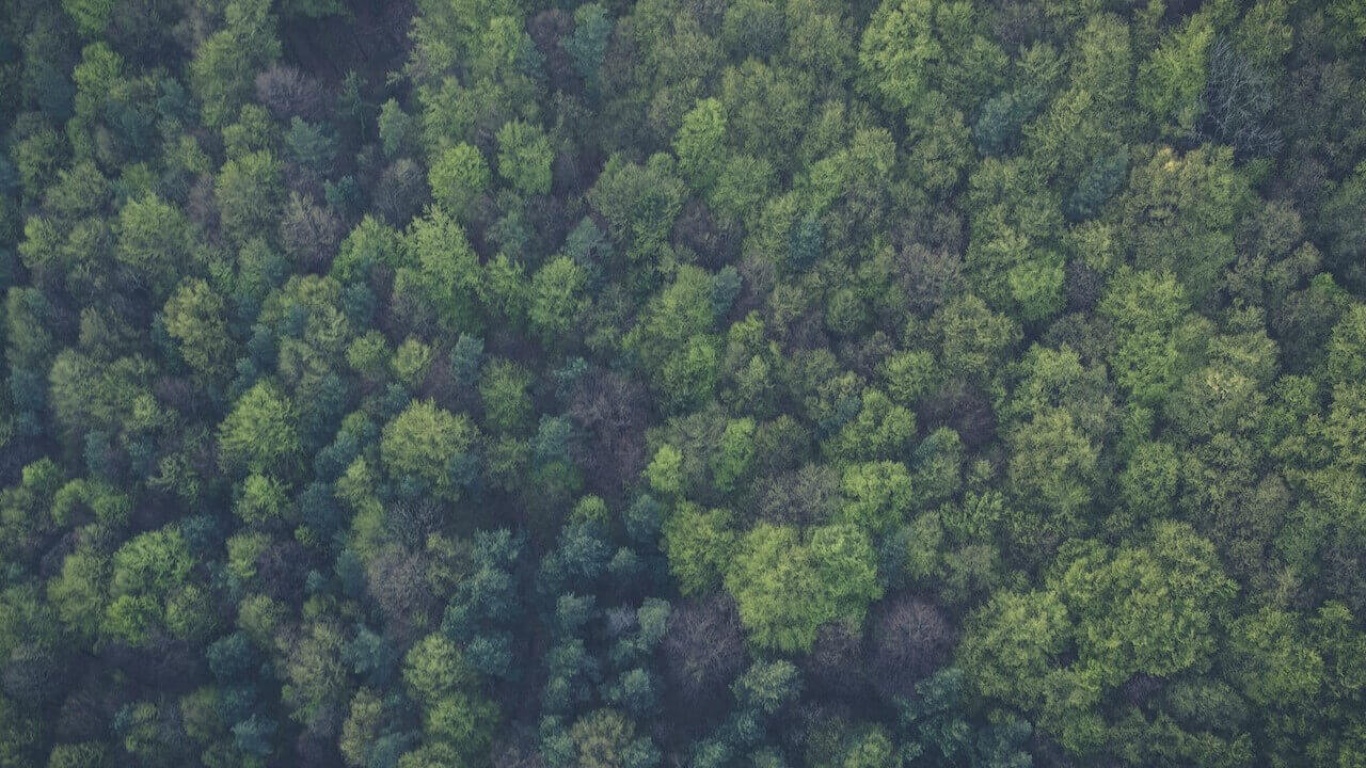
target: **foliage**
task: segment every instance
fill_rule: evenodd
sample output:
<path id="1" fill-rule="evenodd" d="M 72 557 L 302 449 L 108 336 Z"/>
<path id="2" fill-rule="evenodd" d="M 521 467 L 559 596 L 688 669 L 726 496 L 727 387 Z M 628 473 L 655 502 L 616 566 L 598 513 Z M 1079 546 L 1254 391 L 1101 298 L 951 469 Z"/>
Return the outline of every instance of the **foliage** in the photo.
<path id="1" fill-rule="evenodd" d="M 0 0 L 0 766 L 268 768 L 947 766 L 1362 766 L 1366 746 L 1366 98 L 1366 14 L 1360 1 L 625 0 L 618 2 L 247 0 Z"/>
<path id="2" fill-rule="evenodd" d="M 726 571 L 726 587 L 736 599 L 741 617 L 756 645 L 787 651 L 805 650 L 811 646 L 821 625 L 841 620 L 855 626 L 861 624 L 869 604 L 884 592 L 877 578 L 875 559 L 867 534 L 850 526 L 815 527 L 804 542 L 793 528 L 762 524 L 748 533 L 740 542 L 736 556 Z M 799 603 L 786 598 L 795 593 L 807 597 Z"/>

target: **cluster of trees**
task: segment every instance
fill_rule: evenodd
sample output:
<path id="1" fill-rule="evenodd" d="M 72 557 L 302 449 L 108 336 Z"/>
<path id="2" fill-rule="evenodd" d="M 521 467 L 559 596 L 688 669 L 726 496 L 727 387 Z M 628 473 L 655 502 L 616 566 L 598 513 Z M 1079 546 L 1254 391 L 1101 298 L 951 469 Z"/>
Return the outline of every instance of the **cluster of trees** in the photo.
<path id="1" fill-rule="evenodd" d="M 1366 766 L 1366 10 L 1359 0 L 658 0 L 578 3 L 543 0 L 0 0 L 0 385 L 0 767 L 513 767 Z"/>

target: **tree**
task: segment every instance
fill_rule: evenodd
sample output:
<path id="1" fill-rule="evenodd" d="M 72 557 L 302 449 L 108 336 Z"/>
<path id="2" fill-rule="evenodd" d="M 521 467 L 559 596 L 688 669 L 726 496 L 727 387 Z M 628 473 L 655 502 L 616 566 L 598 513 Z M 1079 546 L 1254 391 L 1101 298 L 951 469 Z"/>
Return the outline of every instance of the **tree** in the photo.
<path id="1" fill-rule="evenodd" d="M 231 370 L 235 359 L 236 345 L 230 335 L 225 315 L 226 307 L 220 296 L 203 280 L 191 280 L 183 283 L 167 303 L 163 313 L 166 332 L 180 343 L 180 355 L 195 372 L 210 381 L 221 381 Z"/>
<path id="2" fill-rule="evenodd" d="M 1352 212 L 1358 209 L 1366 197 L 1366 162 L 1362 162 L 1336 189 L 1323 206 L 1321 226 L 1329 240 L 1327 255 L 1331 263 L 1338 266 L 1354 285 L 1361 285 L 1363 278 L 1360 268 L 1354 266 L 1366 250 L 1366 228 Z"/>
<path id="3" fill-rule="evenodd" d="M 512 121 L 500 128 L 497 134 L 499 175 L 520 192 L 527 194 L 546 194 L 550 192 L 552 178 L 551 169 L 553 154 L 549 139 L 539 127 L 520 121 Z"/>
<path id="4" fill-rule="evenodd" d="M 714 98 L 701 100 L 684 116 L 682 124 L 673 142 L 673 149 L 679 160 L 679 172 L 692 188 L 705 192 L 711 188 L 726 167 L 727 154 L 725 145 L 726 127 L 726 116 L 720 101 Z"/>
<path id="5" fill-rule="evenodd" d="M 255 77 L 255 93 L 258 101 L 267 107 L 278 120 L 289 120 L 295 116 L 312 123 L 324 118 L 326 94 L 321 83 L 316 78 L 294 66 L 274 64 Z"/>
<path id="6" fill-rule="evenodd" d="M 858 414 L 843 426 L 824 446 L 825 451 L 831 458 L 841 461 L 895 460 L 908 454 L 916 431 L 916 421 L 914 413 L 902 406 L 894 404 L 883 392 L 870 387 L 864 390 Z"/>
<path id="7" fill-rule="evenodd" d="M 1180 457 L 1173 446 L 1164 442 L 1145 442 L 1135 448 L 1119 478 L 1121 497 L 1131 511 L 1141 519 L 1155 520 L 1165 517 L 1170 511 L 1175 500 L 1180 474 Z"/>
<path id="8" fill-rule="evenodd" d="M 1165 35 L 1152 55 L 1140 65 L 1137 80 L 1137 101 L 1164 131 L 1178 135 L 1192 130 L 1199 116 L 1200 98 L 1205 88 L 1208 74 L 1207 53 L 1214 37 L 1214 30 L 1207 15 L 1197 14 L 1191 16 L 1185 24 Z"/>
<path id="9" fill-rule="evenodd" d="M 755 645 L 790 652 L 810 649 L 820 625 L 836 620 L 860 625 L 869 604 L 883 593 L 876 574 L 875 557 L 868 535 L 850 526 L 828 526 L 812 529 L 805 543 L 794 528 L 761 523 L 744 536 L 726 573 L 726 588 L 735 598 L 743 621 Z M 808 596 L 802 603 L 789 600 L 787 596 L 797 594 Z"/>
<path id="10" fill-rule="evenodd" d="M 751 419 L 729 420 L 721 437 L 717 452 L 712 456 L 711 465 L 713 483 L 717 490 L 723 493 L 733 492 L 740 482 L 748 476 L 754 457 L 755 450 L 754 439 L 757 424 Z"/>
<path id="11" fill-rule="evenodd" d="M 1080 177 L 1076 186 L 1064 201 L 1064 212 L 1069 220 L 1076 222 L 1091 219 L 1097 216 L 1110 198 L 1122 188 L 1128 172 L 1129 158 L 1127 150 L 1123 149 L 1113 154 L 1101 156 L 1095 159 Z"/>
<path id="12" fill-rule="evenodd" d="M 315 174 L 321 174 L 327 171 L 334 161 L 337 149 L 337 138 L 329 125 L 308 123 L 296 115 L 290 119 L 290 129 L 285 133 L 284 142 L 295 162 L 304 169 Z"/>
<path id="13" fill-rule="evenodd" d="M 273 230 L 278 221 L 284 200 L 280 165 L 268 151 L 256 151 L 228 161 L 223 167 L 216 181 L 215 190 L 224 231 L 237 242 L 244 244 L 259 233 Z"/>
<path id="14" fill-rule="evenodd" d="M 685 190 L 683 182 L 674 177 L 674 162 L 667 156 L 660 154 L 651 157 L 644 166 L 629 162 L 619 155 L 611 157 L 588 196 L 590 204 L 607 221 L 610 235 L 633 261 L 650 263 L 657 259 L 667 242 L 675 220 L 682 209 Z"/>
<path id="15" fill-rule="evenodd" d="M 1178 381 L 1191 366 L 1203 343 L 1204 325 L 1190 315 L 1186 292 L 1171 273 L 1156 273 L 1144 271 L 1122 271 L 1110 284 L 1109 289 L 1097 308 L 1098 313 L 1113 322 L 1117 348 L 1109 360 L 1116 382 L 1141 404 L 1160 406 L 1175 388 Z"/>
<path id="16" fill-rule="evenodd" d="M 482 287 L 483 271 L 464 231 L 450 215 L 438 208 L 429 210 L 426 216 L 414 221 L 402 238 L 405 260 L 395 274 L 393 304 L 405 308 L 414 319 L 426 312 L 433 312 L 441 328 L 452 333 L 477 332 L 481 326 L 478 297 Z"/>
<path id="17" fill-rule="evenodd" d="M 118 260 L 129 268 L 137 282 L 147 286 L 158 296 L 165 295 L 175 283 L 174 275 L 187 258 L 193 256 L 196 247 L 194 227 L 178 208 L 150 194 L 144 198 L 130 200 L 120 209 L 118 225 L 119 246 L 116 252 Z"/>
<path id="18" fill-rule="evenodd" d="M 1271 120 L 1275 96 L 1273 82 L 1265 71 L 1227 40 L 1221 37 L 1210 46 L 1208 73 L 1201 106 L 1202 117 L 1198 131 L 1200 136 L 1232 147 L 1239 158 L 1259 157 L 1274 154 L 1282 144 L 1280 132 Z M 1263 9 L 1276 4 L 1264 3 L 1256 8 Z"/>
<path id="19" fill-rule="evenodd" d="M 1131 175 L 1128 191 L 1119 203 L 1126 231 L 1133 233 L 1128 243 L 1137 268 L 1159 272 L 1167 270 L 1174 272 L 1194 301 L 1200 301 L 1214 289 L 1218 276 L 1236 257 L 1233 238 L 1233 225 L 1244 206 L 1248 193 L 1247 181 L 1232 166 L 1232 151 L 1226 148 L 1208 147 L 1191 150 L 1181 157 L 1169 148 L 1160 149 L 1148 164 L 1135 167 Z"/>
<path id="20" fill-rule="evenodd" d="M 735 550 L 736 534 L 733 529 L 733 516 L 729 511 L 719 509 L 705 511 L 692 503 L 682 502 L 664 523 L 662 548 L 668 557 L 671 572 L 678 581 L 680 590 L 684 595 L 697 596 L 704 595 L 716 589 L 721 583 Z"/>
<path id="21" fill-rule="evenodd" d="M 99 626 L 102 609 L 107 605 L 107 591 L 110 563 L 108 558 L 90 550 L 80 550 L 69 555 L 63 560 L 61 573 L 47 583 L 48 599 L 55 605 L 59 618 L 79 637 L 89 640 L 96 637 Z"/>
<path id="22" fill-rule="evenodd" d="M 487 164 L 478 149 L 465 143 L 460 143 L 442 150 L 429 169 L 428 180 L 434 200 L 456 219 L 464 220 L 469 217 L 473 206 L 480 196 L 486 192 L 490 183 L 490 174 Z"/>
<path id="23" fill-rule="evenodd" d="M 840 511 L 839 521 L 859 527 L 873 535 L 881 535 L 904 523 L 913 505 L 913 487 L 910 474 L 902 463 L 882 461 L 851 465 L 844 471 L 841 488 L 845 501 Z"/>
<path id="24" fill-rule="evenodd" d="M 533 380 L 530 372 L 510 360 L 495 358 L 483 367 L 479 385 L 480 396 L 484 406 L 484 420 L 487 427 L 496 431 L 517 434 L 525 432 L 531 425 L 533 407 L 528 390 Z"/>
<path id="25" fill-rule="evenodd" d="M 734 601 L 726 594 L 720 593 L 695 601 L 688 601 L 676 607 L 670 615 L 667 632 L 662 644 L 670 690 L 679 693 L 685 701 L 698 704 L 717 701 L 728 689 L 729 684 L 742 669 L 746 660 L 743 629 Z"/>
<path id="26" fill-rule="evenodd" d="M 62 5 L 63 10 L 72 18 L 81 34 L 88 37 L 95 36 L 104 30 L 114 15 L 115 3 L 110 0 L 63 0 Z"/>
<path id="27" fill-rule="evenodd" d="M 383 703 L 375 693 L 369 689 L 362 687 L 352 699 L 348 716 L 343 725 L 339 746 L 346 764 L 352 768 L 361 768 L 369 763 L 370 757 L 373 753 L 381 725 Z"/>
<path id="28" fill-rule="evenodd" d="M 340 244 L 339 251 L 330 266 L 330 275 L 343 283 L 359 282 L 370 275 L 371 271 L 377 267 L 395 268 L 403 264 L 406 255 L 400 233 L 368 214 L 356 225 Z"/>
<path id="29" fill-rule="evenodd" d="M 414 338 L 409 337 L 394 353 L 389 361 L 394 377 L 411 391 L 417 389 L 429 374 L 433 356 L 431 347 Z"/>
<path id="30" fill-rule="evenodd" d="M 422 481 L 441 498 L 454 499 L 459 493 L 456 474 L 452 470 L 454 460 L 470 454 L 477 447 L 478 431 L 466 416 L 453 414 L 440 408 L 431 400 L 413 402 L 384 426 L 380 444 L 380 455 L 386 469 L 394 477 L 412 477 Z"/>
<path id="31" fill-rule="evenodd" d="M 194 562 L 181 532 L 173 527 L 144 533 L 130 540 L 115 553 L 112 562 L 109 592 L 111 600 L 105 610 L 105 631 L 116 638 L 136 645 L 144 641 L 148 634 L 164 623 L 169 597 L 185 585 Z"/>
<path id="32" fill-rule="evenodd" d="M 297 427 L 297 415 L 294 407 L 277 386 L 267 381 L 260 381 L 240 397 L 218 429 L 219 460 L 225 471 L 233 472 L 261 473 L 289 468 L 299 460 L 302 447 Z"/>
<path id="33" fill-rule="evenodd" d="M 955 298 L 938 310 L 931 319 L 931 326 L 941 348 L 940 361 L 948 374 L 982 380 L 996 367 L 998 359 L 1009 351 L 1021 339 L 1021 332 L 1017 324 L 1008 317 L 992 312 L 982 300 L 971 294 Z"/>
<path id="34" fill-rule="evenodd" d="M 1292 710 L 1317 698 L 1324 675 L 1324 660 L 1305 638 L 1295 614 L 1269 608 L 1240 618 L 1231 627 L 1231 647 L 1235 677 L 1244 693 L 1253 704 L 1264 709 Z"/>
<path id="35" fill-rule="evenodd" d="M 1067 647 L 1073 631 L 1067 609 L 1054 593 L 1048 592 L 1019 593 L 1003 591 L 993 595 L 990 602 L 969 616 L 962 640 L 955 655 L 957 665 L 968 673 L 975 687 L 982 695 L 1005 702 L 1028 711 L 1042 702 L 1046 689 L 1047 674 Z"/>
<path id="36" fill-rule="evenodd" d="M 344 642 L 340 629 L 328 622 L 309 622 L 297 631 L 278 639 L 279 651 L 284 660 L 283 671 L 285 681 L 280 698 L 289 707 L 292 718 L 311 730 L 330 734 L 342 718 L 347 700 L 347 670 L 342 658 Z"/>
<path id="37" fill-rule="evenodd" d="M 405 657 L 403 676 L 405 684 L 418 702 L 428 706 L 451 694 L 470 687 L 475 681 L 474 673 L 467 665 L 459 648 L 449 639 L 439 634 L 431 634 L 415 644 Z"/>
<path id="38" fill-rule="evenodd" d="M 880 4 L 863 35 L 859 55 L 859 62 L 866 88 L 878 95 L 894 108 L 907 109 L 917 102 L 929 86 L 926 74 L 945 54 L 933 30 L 933 16 L 936 4 L 930 0 L 907 0 L 903 2 L 884 2 Z"/>
<path id="39" fill-rule="evenodd" d="M 1149 547 L 1130 547 L 1111 552 L 1102 547 L 1090 547 L 1079 554 L 1059 577 L 1057 587 L 1078 625 L 1078 665 L 1083 674 L 1092 673 L 1102 685 L 1116 686 L 1137 672 L 1164 677 L 1190 669 L 1203 670 L 1214 650 L 1216 620 L 1237 588 L 1223 573 L 1212 545 L 1183 523 L 1158 523 Z"/>
<path id="40" fill-rule="evenodd" d="M 1327 346 L 1327 372 L 1331 381 L 1341 383 L 1360 381 L 1362 376 L 1366 376 L 1366 355 L 1361 344 L 1366 343 L 1366 305 L 1353 304 L 1333 328 Z"/>
<path id="41" fill-rule="evenodd" d="M 1032 526 L 1043 522 L 1044 530 L 1056 540 L 1078 533 L 1086 518 L 1085 513 L 1093 498 L 1093 489 L 1098 479 L 1100 448 L 1079 430 L 1071 414 L 1061 409 L 1051 409 L 1038 414 L 1030 421 L 1019 426 L 1009 435 L 1010 453 L 1009 476 L 1013 493 L 1020 504 L 1040 511 L 1042 518 L 1030 521 Z"/>
<path id="42" fill-rule="evenodd" d="M 983 725 L 970 721 L 966 710 L 970 691 L 967 674 L 959 667 L 946 667 L 916 686 L 917 699 L 909 701 L 901 707 L 901 724 L 911 742 L 904 751 L 922 758 L 966 758 L 970 764 L 1001 767 L 1026 765 L 1033 761 L 1025 746 L 1034 732 L 1028 723 L 1007 715 L 992 725 Z"/>
<path id="43" fill-rule="evenodd" d="M 596 92 L 600 81 L 600 70 L 606 54 L 609 40 L 614 24 L 600 3 L 585 3 L 574 10 L 574 31 L 563 42 L 564 50 L 569 56 L 575 70 L 584 80 L 589 92 Z"/>
<path id="44" fill-rule="evenodd" d="M 232 0 L 225 8 L 225 26 L 205 40 L 197 49 L 189 70 L 189 80 L 202 106 L 202 113 L 205 124 L 211 127 L 221 127 L 232 117 L 251 94 L 256 74 L 279 57 L 281 49 L 269 3 L 264 0 Z"/>
<path id="45" fill-rule="evenodd" d="M 955 638 L 953 629 L 944 615 L 934 604 L 912 595 L 897 595 L 879 604 L 874 614 L 869 655 L 870 677 L 877 690 L 887 699 L 913 699 L 920 681 L 938 670 L 948 661 Z"/>
<path id="46" fill-rule="evenodd" d="M 531 329 L 540 335 L 543 344 L 552 345 L 557 340 L 574 336 L 591 301 L 586 293 L 588 274 L 581 265 L 567 256 L 561 256 L 547 262 L 532 277 L 528 318 Z"/>
<path id="47" fill-rule="evenodd" d="M 335 254 L 343 233 L 343 222 L 332 212 L 318 205 L 312 197 L 292 193 L 279 224 L 279 240 L 285 252 L 292 257 L 306 271 L 325 272 Z"/>
<path id="48" fill-rule="evenodd" d="M 611 709 L 599 709 L 588 714 L 576 721 L 570 730 L 570 737 L 573 741 L 577 757 L 576 765 L 586 768 L 644 768 L 657 762 L 658 757 L 647 737 L 636 738 L 634 724 L 619 712 Z"/>
<path id="49" fill-rule="evenodd" d="M 657 389 L 670 398 L 676 408 L 700 404 L 710 395 L 716 379 L 718 360 L 717 342 L 710 333 L 715 321 L 710 299 L 713 285 L 707 273 L 695 267 L 688 266 L 680 269 L 673 283 L 652 297 L 624 341 L 624 345 L 635 353 Z"/>

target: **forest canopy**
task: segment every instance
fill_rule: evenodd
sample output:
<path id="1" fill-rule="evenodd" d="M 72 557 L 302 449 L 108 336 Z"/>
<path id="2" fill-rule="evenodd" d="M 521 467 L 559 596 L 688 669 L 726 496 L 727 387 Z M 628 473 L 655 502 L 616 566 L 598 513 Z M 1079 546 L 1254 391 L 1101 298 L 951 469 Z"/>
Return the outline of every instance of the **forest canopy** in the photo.
<path id="1" fill-rule="evenodd" d="M 905 768 L 1366 766 L 1366 3 L 1340 0 L 0 0 L 0 768 Z"/>

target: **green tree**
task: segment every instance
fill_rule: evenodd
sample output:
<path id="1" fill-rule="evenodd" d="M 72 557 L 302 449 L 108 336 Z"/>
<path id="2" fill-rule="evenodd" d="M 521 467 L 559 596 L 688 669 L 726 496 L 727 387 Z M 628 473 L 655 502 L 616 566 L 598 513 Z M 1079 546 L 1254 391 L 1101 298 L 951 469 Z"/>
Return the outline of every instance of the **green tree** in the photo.
<path id="1" fill-rule="evenodd" d="M 869 604 L 883 594 L 876 570 L 876 557 L 867 534 L 851 526 L 828 526 L 811 529 L 805 543 L 795 528 L 761 523 L 742 538 L 725 577 L 726 588 L 736 599 L 742 621 L 750 633 L 751 640 L 760 647 L 790 652 L 809 650 L 821 625 L 840 620 L 856 627 L 861 624 Z M 796 602 L 789 597 L 802 594 L 805 599 Z"/>
<path id="2" fill-rule="evenodd" d="M 862 392 L 860 410 L 847 424 L 823 446 L 830 457 L 840 461 L 894 460 L 907 455 L 916 434 L 915 414 L 908 409 L 894 403 L 881 391 L 869 387 Z"/>
<path id="3" fill-rule="evenodd" d="M 684 595 L 704 595 L 719 587 L 734 553 L 737 539 L 733 515 L 728 511 L 719 509 L 707 510 L 688 502 L 681 502 L 664 523 L 662 548 L 668 558 L 670 570 Z"/>
<path id="4" fill-rule="evenodd" d="M 533 408 L 529 391 L 533 378 L 530 372 L 518 364 L 503 358 L 494 358 L 483 367 L 479 385 L 479 391 L 484 407 L 484 419 L 486 426 L 495 431 L 518 434 L 523 433 L 530 428 Z"/>
<path id="5" fill-rule="evenodd" d="M 290 505 L 289 488 L 286 484 L 267 475 L 251 474 L 242 482 L 234 506 L 234 513 L 249 524 L 267 524 L 283 518 L 289 510 Z"/>
<path id="6" fill-rule="evenodd" d="M 574 764 L 586 768 L 635 768 L 649 764 L 643 758 L 642 752 L 649 753 L 650 747 L 647 739 L 635 737 L 635 724 L 618 711 L 610 709 L 600 709 L 589 713 L 575 722 L 569 733 L 577 758 Z"/>
<path id="7" fill-rule="evenodd" d="M 236 345 L 229 334 L 225 302 L 204 280 L 190 280 L 183 283 L 167 303 L 163 312 L 166 331 L 179 342 L 181 356 L 195 372 L 210 381 L 219 381 L 231 370 L 235 359 Z"/>
<path id="8" fill-rule="evenodd" d="M 466 661 L 460 648 L 448 638 L 440 634 L 431 634 L 415 644 L 407 653 L 403 667 L 403 680 L 410 693 L 423 709 L 425 732 L 429 745 L 437 745 L 467 759 L 475 758 L 487 751 L 497 716 L 497 708 L 477 694 L 475 673 Z"/>
<path id="9" fill-rule="evenodd" d="M 48 598 L 56 608 L 59 618 L 79 637 L 88 641 L 96 637 L 101 616 L 107 603 L 107 589 L 110 565 L 109 559 L 92 550 L 82 549 L 68 555 L 63 561 L 61 573 L 48 582 L 47 590 Z"/>
<path id="10" fill-rule="evenodd" d="M 980 380 L 986 378 L 998 365 L 1002 357 L 1018 343 L 1022 335 L 1019 325 L 1006 316 L 995 313 L 979 298 L 970 293 L 950 300 L 931 317 L 931 329 L 940 345 L 940 361 L 947 374 Z"/>
<path id="11" fill-rule="evenodd" d="M 1236 257 L 1232 230 L 1249 194 L 1246 180 L 1233 166 L 1232 152 L 1229 148 L 1208 147 L 1191 150 L 1181 157 L 1169 148 L 1163 148 L 1145 165 L 1134 167 L 1127 190 L 1119 205 L 1136 267 L 1157 272 L 1170 270 L 1176 275 L 1194 301 L 1200 302 L 1215 288 L 1220 274 Z"/>
<path id="12" fill-rule="evenodd" d="M 417 389 L 428 375 L 434 354 L 431 347 L 414 338 L 409 337 L 394 353 L 389 362 L 393 374 L 396 379 L 411 390 Z"/>
<path id="13" fill-rule="evenodd" d="M 251 94 L 254 76 L 280 56 L 281 46 L 276 34 L 275 21 L 269 0 L 231 0 L 224 9 L 225 27 L 213 34 L 197 48 L 189 69 L 190 83 L 202 106 L 203 120 L 208 127 L 221 127 L 234 115 Z"/>
<path id="14" fill-rule="evenodd" d="M 1257 613 L 1241 617 L 1230 626 L 1230 646 L 1233 676 L 1248 699 L 1259 708 L 1287 711 L 1308 704 L 1317 698 L 1324 678 L 1324 660 L 1306 638 L 1296 614 L 1274 609 L 1263 609 Z"/>
<path id="15" fill-rule="evenodd" d="M 1080 430 L 1071 414 L 1061 409 L 1053 409 L 1038 414 L 1030 421 L 1022 424 L 1009 434 L 1010 460 L 1008 471 L 1011 489 L 1020 504 L 1039 510 L 1041 517 L 1026 524 L 1031 527 L 1042 522 L 1046 531 L 1056 537 L 1075 535 L 1084 524 L 1095 486 L 1099 479 L 1100 448 Z"/>
<path id="16" fill-rule="evenodd" d="M 552 180 L 551 168 L 554 155 L 549 139 L 539 127 L 520 121 L 513 121 L 504 125 L 497 133 L 498 151 L 498 174 L 520 192 L 527 194 L 549 194 Z"/>
<path id="17" fill-rule="evenodd" d="M 88 37 L 92 37 L 102 32 L 112 19 L 117 4 L 111 0 L 63 0 L 62 5 L 63 10 L 72 18 L 81 34 Z"/>
<path id="18" fill-rule="evenodd" d="M 1125 547 L 1112 552 L 1097 545 L 1082 551 L 1060 574 L 1056 586 L 1077 622 L 1078 665 L 1081 670 L 1093 674 L 1104 685 L 1117 686 L 1136 672 L 1165 677 L 1194 668 L 1198 673 L 1206 669 L 1217 643 L 1217 624 L 1237 587 L 1223 574 L 1213 546 L 1184 524 L 1165 522 L 1155 526 L 1152 543 L 1146 547 Z"/>
<path id="19" fill-rule="evenodd" d="M 1366 376 L 1366 304 L 1353 304 L 1334 327 L 1326 346 L 1327 354 L 1327 372 L 1330 380 L 1336 383 L 1359 382 Z"/>
<path id="20" fill-rule="evenodd" d="M 477 148 L 461 143 L 443 150 L 430 167 L 428 178 L 434 200 L 456 218 L 461 219 L 468 217 L 474 202 L 487 191 L 491 179 L 487 163 Z"/>
<path id="21" fill-rule="evenodd" d="M 1202 348 L 1207 327 L 1190 313 L 1186 292 L 1171 273 L 1156 273 L 1144 271 L 1121 271 L 1112 282 L 1096 310 L 1113 323 L 1116 347 L 1109 360 L 1116 381 L 1141 405 L 1159 405 L 1165 401 L 1182 377 L 1193 365 Z"/>
<path id="22" fill-rule="evenodd" d="M 1197 14 L 1190 17 L 1185 24 L 1165 35 L 1152 55 L 1140 65 L 1137 80 L 1137 102 L 1167 132 L 1180 135 L 1193 129 L 1199 116 L 1201 94 L 1204 90 L 1208 73 L 1207 52 L 1216 32 L 1205 14 Z"/>
<path id="23" fill-rule="evenodd" d="M 929 86 L 927 74 L 945 55 L 934 29 L 934 13 L 938 4 L 932 0 L 906 0 L 899 2 L 889 0 L 880 4 L 863 35 L 859 55 L 859 64 L 867 88 L 881 97 L 892 107 L 906 110 L 920 100 Z"/>
<path id="24" fill-rule="evenodd" d="M 219 459 L 225 471 L 234 472 L 261 473 L 290 468 L 300 457 L 302 446 L 297 427 L 297 415 L 294 406 L 277 386 L 267 381 L 261 381 L 243 394 L 218 429 Z"/>
<path id="25" fill-rule="evenodd" d="M 352 768 L 361 768 L 368 764 L 378 739 L 383 713 L 383 701 L 369 688 L 361 688 L 352 699 L 348 715 L 343 725 L 338 745 L 346 765 Z"/>
<path id="26" fill-rule="evenodd" d="M 734 492 L 749 473 L 755 456 L 755 435 L 757 426 L 752 418 L 729 420 L 721 437 L 716 453 L 710 459 L 713 482 L 717 490 L 726 493 Z"/>
<path id="27" fill-rule="evenodd" d="M 726 131 L 726 115 L 719 100 L 712 98 L 701 100 L 684 116 L 682 124 L 673 142 L 674 151 L 679 160 L 679 172 L 692 188 L 705 192 L 709 190 L 726 167 L 727 151 L 725 143 Z"/>
<path id="28" fill-rule="evenodd" d="M 165 619 L 168 600 L 174 592 L 185 587 L 194 561 L 183 536 L 178 528 L 170 527 L 144 533 L 128 541 L 113 556 L 109 591 L 110 601 L 105 610 L 105 631 L 115 638 L 134 644 L 142 643 L 149 633 L 162 625 Z"/>
<path id="29" fill-rule="evenodd" d="M 990 602 L 972 614 L 968 620 L 963 639 L 956 652 L 957 663 L 971 678 L 976 688 L 982 695 L 1028 710 L 1040 704 L 1045 694 L 1047 676 L 1069 644 L 1073 632 L 1066 607 L 1053 592 L 1036 591 L 1027 593 L 1001 592 L 993 596 Z"/>
<path id="30" fill-rule="evenodd" d="M 588 275 L 582 266 L 568 256 L 560 256 L 547 262 L 532 277 L 528 318 L 531 329 L 540 336 L 543 344 L 550 346 L 560 340 L 574 337 L 581 327 L 581 323 L 591 301 L 587 293 Z"/>
<path id="31" fill-rule="evenodd" d="M 612 238 L 623 246 L 625 252 L 632 260 L 649 262 L 659 257 L 661 251 L 666 245 L 675 220 L 682 208 L 686 189 L 684 183 L 674 176 L 674 163 L 671 157 L 659 154 L 651 157 L 644 166 L 630 162 L 618 155 L 610 158 L 589 194 L 589 203 L 606 219 Z"/>
<path id="32" fill-rule="evenodd" d="M 838 516 L 841 522 L 857 526 L 875 535 L 882 534 L 906 522 L 914 503 L 912 479 L 904 464 L 890 461 L 882 461 L 851 465 L 844 472 L 840 488 L 845 499 Z"/>
<path id="33" fill-rule="evenodd" d="M 466 416 L 453 414 L 436 406 L 432 400 L 413 402 L 383 427 L 380 445 L 380 456 L 390 474 L 396 476 L 410 476 L 422 480 L 440 497 L 451 499 L 458 495 L 457 476 L 452 470 L 452 460 L 469 454 L 477 447 L 478 431 Z"/>
<path id="34" fill-rule="evenodd" d="M 679 268 L 675 281 L 650 299 L 623 343 L 636 354 L 655 386 L 666 394 L 672 394 L 678 405 L 699 404 L 711 394 L 709 386 L 715 382 L 719 354 L 718 343 L 710 334 L 715 320 L 710 300 L 713 284 L 708 274 L 694 266 Z M 697 376 L 688 376 L 696 370 Z"/>
<path id="35" fill-rule="evenodd" d="M 440 634 L 431 634 L 416 643 L 406 654 L 403 669 L 403 678 L 406 686 L 416 700 L 426 706 L 448 695 L 469 687 L 474 684 L 476 679 L 473 670 L 469 668 L 459 647 L 449 639 Z"/>
<path id="36" fill-rule="evenodd" d="M 1146 442 L 1137 446 L 1128 458 L 1128 462 L 1118 477 L 1121 497 L 1130 511 L 1142 519 L 1161 519 L 1169 514 L 1175 500 L 1180 474 L 1180 458 L 1174 446 L 1164 442 Z"/>
<path id="37" fill-rule="evenodd" d="M 312 728 L 327 724 L 326 728 L 339 717 L 346 702 L 347 683 L 347 669 L 342 657 L 345 642 L 341 631 L 329 621 L 309 621 L 297 630 L 279 638 L 277 644 L 282 657 L 284 684 L 281 691 L 281 699 L 289 709 L 291 718 L 303 725 Z"/>
<path id="38" fill-rule="evenodd" d="M 464 231 L 452 217 L 441 209 L 432 209 L 425 216 L 414 221 L 402 238 L 405 260 L 395 274 L 393 303 L 401 307 L 413 319 L 421 318 L 425 312 L 432 312 L 441 328 L 451 333 L 479 331 L 482 321 L 479 310 L 479 294 L 482 289 L 483 271 L 479 266 L 479 260 Z"/>
<path id="39" fill-rule="evenodd" d="M 575 70 L 584 80 L 591 92 L 596 91 L 600 80 L 600 69 L 605 57 L 610 36 L 614 25 L 601 3 L 586 3 L 576 8 L 574 14 L 574 32 L 562 43 Z"/>
<path id="40" fill-rule="evenodd" d="M 284 200 L 284 193 L 280 165 L 268 151 L 256 151 L 228 161 L 223 167 L 216 181 L 215 190 L 224 231 L 238 243 L 245 243 L 262 232 L 273 231 L 279 222 Z"/>
<path id="41" fill-rule="evenodd" d="M 120 211 L 117 227 L 119 242 L 116 254 L 119 261 L 128 267 L 137 281 L 148 286 L 158 296 L 165 295 L 175 283 L 175 275 L 182 270 L 186 260 L 194 257 L 196 245 L 194 228 L 178 208 L 154 196 L 148 196 L 140 199 L 129 200 Z"/>

